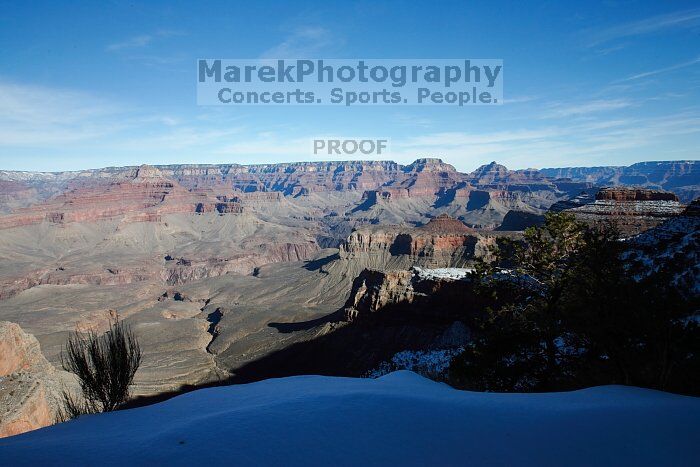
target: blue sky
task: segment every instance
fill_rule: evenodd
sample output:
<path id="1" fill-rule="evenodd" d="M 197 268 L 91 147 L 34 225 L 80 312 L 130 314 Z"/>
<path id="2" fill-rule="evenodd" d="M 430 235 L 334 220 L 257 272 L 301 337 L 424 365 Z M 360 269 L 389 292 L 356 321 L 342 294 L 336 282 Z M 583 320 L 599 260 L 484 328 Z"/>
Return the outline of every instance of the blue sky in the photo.
<path id="1" fill-rule="evenodd" d="M 256 163 L 324 159 L 310 155 L 309 139 L 318 136 L 366 136 L 392 139 L 390 159 L 405 163 L 424 156 L 440 157 L 466 172 L 495 159 L 511 168 L 562 166 L 623 165 L 646 160 L 700 159 L 700 7 L 696 2 L 620 1 L 594 2 L 438 2 L 262 2 L 148 2 L 144 1 L 72 2 L 0 1 L 0 170 L 66 170 L 147 163 Z M 196 59 L 215 57 L 237 59 L 275 56 L 281 58 L 503 58 L 505 105 L 460 108 L 440 106 L 289 106 L 204 107 L 196 105 Z"/>

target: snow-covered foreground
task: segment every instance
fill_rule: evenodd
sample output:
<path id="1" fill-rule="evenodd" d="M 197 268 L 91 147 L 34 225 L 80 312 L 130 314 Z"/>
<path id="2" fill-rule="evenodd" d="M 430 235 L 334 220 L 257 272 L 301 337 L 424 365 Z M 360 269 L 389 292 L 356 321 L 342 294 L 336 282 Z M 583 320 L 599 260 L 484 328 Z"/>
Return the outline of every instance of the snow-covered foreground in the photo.
<path id="1" fill-rule="evenodd" d="M 564 465 L 700 465 L 700 399 L 629 387 L 608 386 L 567 393 L 533 394 L 502 394 L 461 392 L 403 370 L 375 380 L 306 376 L 269 380 L 252 384 L 199 390 L 153 406 L 88 417 L 0 441 L 0 457 L 3 465 L 87 464 L 91 465 L 140 464 L 163 465 L 204 465 L 211 464 L 256 465 Z"/>

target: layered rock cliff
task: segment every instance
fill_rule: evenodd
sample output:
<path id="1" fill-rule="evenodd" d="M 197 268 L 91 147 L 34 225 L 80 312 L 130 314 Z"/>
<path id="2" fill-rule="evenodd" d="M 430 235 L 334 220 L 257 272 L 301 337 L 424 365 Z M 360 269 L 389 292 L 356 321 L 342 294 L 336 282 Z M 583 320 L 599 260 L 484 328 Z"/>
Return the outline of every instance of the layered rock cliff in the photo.
<path id="1" fill-rule="evenodd" d="M 249 207 L 254 210 L 276 210 L 275 215 L 280 215 L 287 206 L 282 204 L 282 198 L 299 199 L 302 205 L 293 208 L 313 212 L 334 229 L 340 221 L 329 218 L 346 210 L 351 223 L 419 223 L 444 211 L 474 227 L 492 229 L 501 225 L 506 214 L 513 210 L 538 215 L 555 203 L 571 197 L 603 180 L 622 186 L 638 180 L 633 176 L 619 177 L 587 176 L 584 169 L 558 170 L 511 170 L 495 162 L 480 167 L 470 173 L 462 173 L 437 158 L 423 158 L 405 166 L 391 162 L 376 161 L 323 162 L 253 165 L 177 165 L 112 168 L 56 173 L 0 172 L 0 212 L 13 214 L 0 216 L 0 229 L 46 222 L 61 224 L 124 217 L 126 222 L 160 222 L 167 213 L 198 213 L 239 214 Z M 662 175 L 650 173 L 643 181 L 648 187 L 679 189 L 683 200 L 698 186 L 695 165 L 688 162 L 657 163 L 665 171 Z M 362 192 L 363 200 L 353 205 Z"/>
<path id="2" fill-rule="evenodd" d="M 684 207 L 679 201 L 675 194 L 656 190 L 637 188 L 604 188 L 594 193 L 589 191 L 569 200 L 559 202 L 552 206 L 551 210 L 555 212 L 564 211 L 571 212 L 581 221 L 591 224 L 599 222 L 610 222 L 616 225 L 623 235 L 631 236 L 652 228 L 683 212 Z"/>
<path id="3" fill-rule="evenodd" d="M 241 205 L 234 201 L 221 201 L 212 194 L 204 191 L 188 190 L 175 181 L 164 176 L 160 170 L 147 166 L 143 166 L 134 171 L 133 176 L 123 179 L 110 179 L 106 182 L 93 183 L 73 188 L 42 203 L 16 210 L 12 215 L 0 217 L 0 229 L 35 224 L 45 221 L 56 224 L 62 224 L 80 222 L 93 222 L 101 220 L 124 217 L 129 222 L 158 222 L 164 214 L 216 211 L 220 213 L 242 213 Z"/>
<path id="4" fill-rule="evenodd" d="M 466 183 L 475 186 L 522 185 L 558 185 L 559 189 L 567 189 L 567 185 L 586 183 L 600 185 L 633 185 L 681 192 L 683 201 L 696 198 L 700 183 L 697 161 L 644 162 L 625 167 L 602 167 L 510 170 L 495 162 L 480 167 L 470 173 L 461 173 L 438 159 L 425 158 L 406 166 L 387 161 L 312 162 L 250 165 L 229 164 L 211 165 L 164 165 L 155 167 L 163 177 L 175 181 L 187 189 L 227 189 L 241 192 L 276 191 L 288 195 L 297 195 L 303 192 L 384 190 L 388 193 L 406 190 L 416 195 L 436 193 L 442 187 L 453 189 L 457 183 Z M 57 173 L 0 171 L 0 197 L 25 197 L 37 195 L 45 198 L 65 190 L 111 180 L 128 180 L 136 177 L 140 167 L 112 168 Z"/>
<path id="5" fill-rule="evenodd" d="M 620 202 L 649 201 L 666 201 L 679 202 L 678 196 L 673 193 L 658 190 L 646 189 L 624 188 L 603 188 L 596 194 L 595 199 L 598 200 L 604 200 Z"/>
<path id="6" fill-rule="evenodd" d="M 488 255 L 490 246 L 495 245 L 498 237 L 497 233 L 479 232 L 469 228 L 458 220 L 443 214 L 416 228 L 400 227 L 372 227 L 355 230 L 340 246 L 340 258 L 354 260 L 362 256 L 369 258 L 367 266 L 380 268 L 419 265 L 427 267 L 456 267 L 469 264 L 476 258 Z"/>

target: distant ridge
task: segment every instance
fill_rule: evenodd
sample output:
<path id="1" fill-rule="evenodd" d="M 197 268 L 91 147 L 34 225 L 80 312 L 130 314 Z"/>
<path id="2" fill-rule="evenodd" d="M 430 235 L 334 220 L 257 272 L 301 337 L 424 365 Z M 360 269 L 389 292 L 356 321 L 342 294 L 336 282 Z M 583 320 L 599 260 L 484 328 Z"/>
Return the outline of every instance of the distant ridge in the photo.
<path id="1" fill-rule="evenodd" d="M 671 191 L 677 194 L 682 201 L 687 203 L 700 196 L 700 163 L 692 160 L 642 162 L 627 166 L 573 167 L 511 170 L 495 161 L 481 166 L 469 173 L 462 173 L 438 158 L 420 158 L 406 166 L 392 161 L 333 161 L 266 164 L 169 164 L 165 165 L 113 167 L 75 171 L 53 172 L 0 171 L 0 181 L 24 183 L 31 187 L 51 183 L 63 185 L 74 180 L 89 180 L 98 181 L 110 178 L 133 178 L 140 172 L 157 173 L 161 176 L 176 180 L 189 188 L 206 184 L 225 182 L 242 191 L 279 191 L 286 195 L 331 190 L 341 191 L 377 189 L 382 186 L 392 187 L 389 191 L 411 188 L 405 184 L 407 179 L 414 176 L 450 179 L 455 182 L 467 182 L 473 185 L 489 185 L 530 184 L 549 181 L 590 183 L 597 186 L 630 186 Z"/>

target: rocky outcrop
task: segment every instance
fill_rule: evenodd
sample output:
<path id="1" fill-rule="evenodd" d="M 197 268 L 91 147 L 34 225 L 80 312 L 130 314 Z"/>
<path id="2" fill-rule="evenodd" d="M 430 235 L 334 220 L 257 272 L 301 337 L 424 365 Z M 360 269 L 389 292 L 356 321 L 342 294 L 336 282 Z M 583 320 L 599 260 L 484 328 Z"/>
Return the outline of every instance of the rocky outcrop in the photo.
<path id="1" fill-rule="evenodd" d="M 595 199 L 598 200 L 604 200 L 620 202 L 647 201 L 672 201 L 679 202 L 678 196 L 673 193 L 658 190 L 626 188 L 603 188 L 596 194 Z"/>
<path id="2" fill-rule="evenodd" d="M 410 259 L 412 264 L 417 264 L 428 267 L 442 267 L 461 266 L 468 264 L 476 258 L 488 255 L 489 247 L 497 242 L 497 235 L 486 232 L 477 232 L 469 228 L 458 220 L 443 214 L 416 228 L 388 227 L 371 227 L 354 230 L 340 246 L 340 258 L 351 258 L 361 254 L 399 257 L 404 256 Z M 375 267 L 381 266 L 375 263 Z"/>
<path id="3" fill-rule="evenodd" d="M 485 185 L 501 183 L 505 183 L 509 181 L 510 175 L 510 171 L 505 166 L 501 165 L 494 161 L 488 164 L 481 166 L 469 175 L 472 183 L 476 185 Z"/>
<path id="4" fill-rule="evenodd" d="M 199 213 L 216 212 L 220 214 L 230 214 L 232 213 L 239 214 L 243 212 L 243 207 L 240 202 L 232 201 L 228 201 L 224 202 L 218 201 L 216 202 L 203 202 L 197 203 L 195 208 L 195 212 Z"/>
<path id="5" fill-rule="evenodd" d="M 30 374 L 20 374 L 9 376 L 5 378 L 0 378 L 0 438 L 16 435 L 54 424 L 55 412 L 49 400 L 46 386 L 43 381 Z"/>
<path id="6" fill-rule="evenodd" d="M 421 231 L 428 232 L 435 234 L 445 234 L 450 235 L 462 233 L 473 233 L 473 230 L 469 228 L 463 223 L 457 219 L 452 218 L 448 215 L 443 213 L 432 219 L 427 223 L 420 227 Z"/>
<path id="7" fill-rule="evenodd" d="M 13 373 L 28 372 L 41 372 L 50 370 L 50 365 L 43 356 L 40 349 L 38 341 L 31 335 L 24 332 L 17 324 L 4 321 L 0 323 L 0 355 L 2 355 L 0 362 L 0 377 L 9 375 Z"/>
<path id="8" fill-rule="evenodd" d="M 365 269 L 357 272 L 352 287 L 352 291 L 344 306 L 337 312 L 311 321 L 273 325 L 286 335 L 293 343 L 236 367 L 234 380 L 242 382 L 285 375 L 304 374 L 325 374 L 343 376 L 357 376 L 364 375 L 399 352 L 457 345 L 463 345 L 469 334 L 467 327 L 472 303 L 479 306 L 466 271 L 462 269 L 414 269 L 388 270 Z"/>
<path id="9" fill-rule="evenodd" d="M 419 159 L 404 169 L 406 179 L 399 184 L 400 188 L 404 188 L 410 197 L 435 196 L 442 190 L 452 188 L 463 181 L 463 175 L 458 172 L 452 165 L 444 163 L 442 160 L 435 158 Z"/>
<path id="10" fill-rule="evenodd" d="M 412 303 L 415 296 L 415 291 L 413 287 L 414 275 L 413 271 L 383 271 L 366 269 L 354 280 L 350 297 L 345 306 L 345 315 L 347 320 L 351 321 L 362 314 L 375 312 L 390 304 L 399 303 Z"/>
<path id="11" fill-rule="evenodd" d="M 635 235 L 650 229 L 683 212 L 684 207 L 673 193 L 636 188 L 604 188 L 594 194 L 590 192 L 583 193 L 573 199 L 557 203 L 550 209 L 555 212 L 566 211 L 575 215 L 577 219 L 591 225 L 600 222 L 613 222 L 624 236 Z"/>
<path id="12" fill-rule="evenodd" d="M 350 296 L 347 301 L 344 308 L 346 320 L 351 321 L 379 312 L 398 307 L 408 313 L 419 312 L 424 319 L 430 320 L 431 316 L 436 319 L 459 318 L 460 310 L 436 307 L 431 307 L 438 301 L 450 301 L 454 299 L 453 306 L 460 302 L 456 297 L 466 293 L 471 294 L 469 269 L 461 268 L 448 268 L 430 269 L 414 267 L 409 270 L 395 270 L 383 271 L 366 269 L 354 280 Z"/>
<path id="13" fill-rule="evenodd" d="M 15 323 L 1 321 L 0 326 L 0 393 L 0 438 L 18 434 L 53 424 L 55 416 L 55 391 L 54 370 L 42 354 L 37 340 L 30 334 L 26 333 Z"/>
<path id="14" fill-rule="evenodd" d="M 369 200 L 396 200 L 420 197 L 434 197 L 449 190 L 455 189 L 458 185 L 463 184 L 464 175 L 458 172 L 452 165 L 448 164 L 437 158 L 425 158 L 417 160 L 413 163 L 404 167 L 380 187 L 365 191 L 363 198 L 365 204 Z"/>

